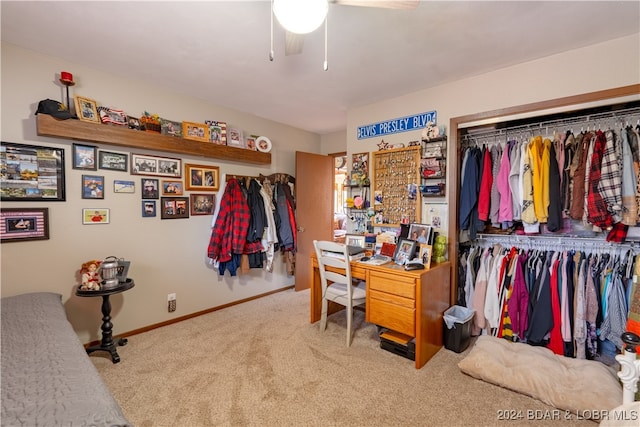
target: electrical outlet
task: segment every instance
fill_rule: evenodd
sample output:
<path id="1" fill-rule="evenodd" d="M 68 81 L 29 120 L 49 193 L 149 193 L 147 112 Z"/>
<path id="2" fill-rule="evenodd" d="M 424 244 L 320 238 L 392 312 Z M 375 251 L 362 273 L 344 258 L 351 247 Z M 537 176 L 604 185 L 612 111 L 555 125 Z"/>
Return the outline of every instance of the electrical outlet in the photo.
<path id="1" fill-rule="evenodd" d="M 169 294 L 168 295 L 168 312 L 175 312 L 176 310 L 176 295 L 175 293 L 171 293 Z"/>

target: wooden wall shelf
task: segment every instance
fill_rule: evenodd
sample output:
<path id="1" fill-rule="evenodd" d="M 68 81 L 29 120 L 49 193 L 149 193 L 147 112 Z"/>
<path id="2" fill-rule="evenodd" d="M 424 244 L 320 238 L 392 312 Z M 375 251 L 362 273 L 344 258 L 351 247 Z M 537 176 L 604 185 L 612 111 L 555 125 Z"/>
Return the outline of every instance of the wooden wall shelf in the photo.
<path id="1" fill-rule="evenodd" d="M 43 114 L 36 115 L 37 123 L 37 135 L 106 144 L 125 147 L 181 154 L 186 154 L 244 163 L 267 165 L 271 164 L 271 153 L 267 153 L 223 145 L 196 141 L 165 135 L 157 134 L 102 124 L 96 124 L 73 119 L 65 120 L 58 120 L 49 115 Z"/>

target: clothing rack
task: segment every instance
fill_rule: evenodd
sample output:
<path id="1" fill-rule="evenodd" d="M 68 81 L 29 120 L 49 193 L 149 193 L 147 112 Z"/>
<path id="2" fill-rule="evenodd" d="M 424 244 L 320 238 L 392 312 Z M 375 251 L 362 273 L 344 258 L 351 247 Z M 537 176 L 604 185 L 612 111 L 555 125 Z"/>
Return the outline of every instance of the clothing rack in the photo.
<path id="1" fill-rule="evenodd" d="M 620 253 L 630 251 L 635 254 L 640 253 L 640 246 L 634 242 L 622 243 L 615 243 L 604 240 L 589 238 L 584 238 L 553 236 L 536 236 L 477 234 L 477 246 L 486 247 L 497 244 L 525 249 L 554 250 L 575 250 L 589 253 L 596 252 Z"/>
<path id="2" fill-rule="evenodd" d="M 295 185 L 295 178 L 289 174 L 281 173 L 273 173 L 275 174 L 265 175 L 253 176 L 230 174 L 226 174 L 225 181 L 228 182 L 232 179 L 243 179 L 247 182 L 253 179 L 257 180 L 258 182 L 263 183 L 266 179 L 273 183 L 279 182 L 283 184 L 291 183 Z"/>
<path id="3" fill-rule="evenodd" d="M 579 125 L 586 126 L 589 131 L 591 127 L 590 123 L 593 123 L 593 130 L 598 129 L 603 122 L 609 129 L 615 126 L 616 122 L 620 122 L 619 127 L 630 125 L 640 125 L 640 107 L 632 107 L 613 111 L 581 115 L 563 119 L 556 119 L 497 129 L 488 129 L 463 135 L 461 142 L 466 143 L 478 142 L 490 139 L 494 139 L 494 143 L 503 138 L 507 140 L 511 134 L 542 133 L 544 128 L 544 133 L 549 134 L 550 128 L 554 128 L 551 133 L 558 128 L 570 128 Z"/>

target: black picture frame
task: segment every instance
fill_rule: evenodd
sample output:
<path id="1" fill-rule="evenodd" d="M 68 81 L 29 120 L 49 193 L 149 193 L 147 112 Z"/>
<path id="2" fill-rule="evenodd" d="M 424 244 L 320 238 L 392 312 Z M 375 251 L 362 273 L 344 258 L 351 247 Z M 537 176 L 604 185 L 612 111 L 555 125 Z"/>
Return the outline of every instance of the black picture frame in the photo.
<path id="1" fill-rule="evenodd" d="M 156 201 L 154 200 L 142 200 L 141 204 L 142 210 L 142 217 L 156 217 Z"/>
<path id="2" fill-rule="evenodd" d="M 2 208 L 0 214 L 0 242 L 5 243 L 22 241 L 41 240 L 49 240 L 49 223 L 48 208 Z"/>
<path id="3" fill-rule="evenodd" d="M 100 169 L 111 170 L 126 172 L 128 171 L 128 155 L 125 153 L 121 153 L 99 150 L 99 157 L 98 166 Z"/>
<path id="4" fill-rule="evenodd" d="M 160 205 L 161 219 L 166 219 L 189 218 L 189 197 L 161 197 Z"/>
<path id="5" fill-rule="evenodd" d="M 393 259 L 396 264 L 403 265 L 412 260 L 415 254 L 417 246 L 417 242 L 413 240 L 402 238 L 400 238 L 397 243 L 393 257 Z"/>
<path id="6" fill-rule="evenodd" d="M 151 178 L 141 178 L 142 194 L 142 199 L 159 199 L 159 192 L 160 184 L 159 179 Z"/>
<path id="7" fill-rule="evenodd" d="M 82 199 L 104 199 L 105 181 L 104 176 L 92 175 L 82 175 Z"/>
<path id="8" fill-rule="evenodd" d="M 73 155 L 72 162 L 72 168 L 82 170 L 97 171 L 97 147 L 95 146 L 80 144 L 75 144 L 75 142 L 72 146 L 72 151 Z"/>
<path id="9" fill-rule="evenodd" d="M 65 201 L 65 150 L 60 148 L 22 144 L 2 141 L 0 145 L 0 168 L 3 179 L 0 180 L 0 201 L 34 201 L 39 202 L 48 201 Z"/>

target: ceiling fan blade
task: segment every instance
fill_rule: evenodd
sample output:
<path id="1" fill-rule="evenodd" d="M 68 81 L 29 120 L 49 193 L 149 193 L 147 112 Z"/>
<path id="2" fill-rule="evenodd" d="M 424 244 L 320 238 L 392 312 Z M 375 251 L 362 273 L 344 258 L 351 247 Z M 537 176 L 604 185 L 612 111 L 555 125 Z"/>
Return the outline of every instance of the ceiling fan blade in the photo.
<path id="1" fill-rule="evenodd" d="M 287 31 L 285 33 L 285 54 L 286 56 L 299 54 L 302 53 L 304 42 L 304 35 L 294 33 Z"/>
<path id="2" fill-rule="evenodd" d="M 338 5 L 351 6 L 373 7 L 376 8 L 403 9 L 414 9 L 419 5 L 419 0 L 330 0 L 330 2 Z"/>

